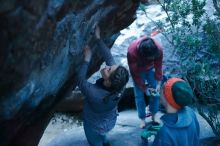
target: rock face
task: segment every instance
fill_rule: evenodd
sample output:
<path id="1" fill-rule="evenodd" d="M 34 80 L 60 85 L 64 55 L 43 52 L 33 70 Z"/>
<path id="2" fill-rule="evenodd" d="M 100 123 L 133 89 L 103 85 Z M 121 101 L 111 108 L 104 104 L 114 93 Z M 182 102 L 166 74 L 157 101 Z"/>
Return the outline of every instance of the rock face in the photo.
<path id="1" fill-rule="evenodd" d="M 93 38 L 90 34 L 91 28 L 95 22 L 99 22 L 103 38 L 110 48 L 118 35 L 120 30 L 132 23 L 135 18 L 135 14 L 139 1 L 135 0 L 85 0 L 81 1 L 77 0 L 40 0 L 36 1 L 32 0 L 7 0 L 9 1 L 0 0 L 0 68 L 0 130 L 0 145 L 3 146 L 9 145 L 14 146 L 33 146 L 37 145 L 42 134 L 50 119 L 55 106 L 71 89 L 75 88 L 74 81 L 74 77 L 79 67 L 83 60 L 82 52 L 82 48 L 85 44 L 89 44 L 95 53 L 89 69 L 88 76 L 99 69 L 100 65 L 103 61 L 100 54 L 96 51 L 96 46 L 93 42 Z"/>

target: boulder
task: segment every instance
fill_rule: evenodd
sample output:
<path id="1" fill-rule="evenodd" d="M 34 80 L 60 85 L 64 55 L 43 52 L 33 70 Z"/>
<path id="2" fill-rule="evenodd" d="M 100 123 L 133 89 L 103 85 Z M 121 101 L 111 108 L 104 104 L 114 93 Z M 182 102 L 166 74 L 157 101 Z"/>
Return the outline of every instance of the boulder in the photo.
<path id="1" fill-rule="evenodd" d="M 32 0 L 10 0 L 6 1 L 0 0 L 0 48 L 0 108 L 0 146 L 34 146 L 38 145 L 40 139 L 54 111 L 54 107 L 75 88 L 74 80 L 75 75 L 80 66 L 83 61 L 83 55 L 82 48 L 87 44 L 91 45 L 92 50 L 96 50 L 93 38 L 90 34 L 91 28 L 95 22 L 99 22 L 103 38 L 107 45 L 111 47 L 118 35 L 120 30 L 126 27 L 133 22 L 135 18 L 135 14 L 139 1 L 137 0 L 80 0 L 40 0 L 36 1 Z M 100 68 L 101 63 L 103 62 L 102 55 L 98 52 L 95 53 L 89 68 L 88 77 Z"/>

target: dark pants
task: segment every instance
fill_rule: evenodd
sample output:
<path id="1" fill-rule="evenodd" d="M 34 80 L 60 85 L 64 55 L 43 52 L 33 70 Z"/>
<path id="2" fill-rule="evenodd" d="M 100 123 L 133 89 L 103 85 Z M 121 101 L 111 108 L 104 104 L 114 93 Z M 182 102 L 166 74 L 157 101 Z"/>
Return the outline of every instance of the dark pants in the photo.
<path id="1" fill-rule="evenodd" d="M 106 142 L 107 144 L 107 141 L 106 134 L 101 134 L 96 131 L 87 124 L 85 123 L 83 124 L 84 128 L 84 130 L 88 143 L 89 141 L 90 146 L 103 146 Z"/>

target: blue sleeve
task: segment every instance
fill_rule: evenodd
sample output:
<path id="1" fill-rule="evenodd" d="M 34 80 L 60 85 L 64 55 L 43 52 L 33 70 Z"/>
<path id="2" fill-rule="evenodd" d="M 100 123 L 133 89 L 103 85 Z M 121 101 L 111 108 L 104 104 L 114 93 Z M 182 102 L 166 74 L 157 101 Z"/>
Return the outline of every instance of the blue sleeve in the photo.
<path id="1" fill-rule="evenodd" d="M 114 59 L 110 51 L 110 50 L 103 41 L 102 39 L 96 39 L 97 45 L 98 43 L 99 50 L 103 56 L 104 61 L 105 59 L 106 65 L 110 66 L 113 65 L 115 65 L 116 64 Z"/>
<path id="2" fill-rule="evenodd" d="M 193 109 L 189 108 L 191 107 L 186 107 L 186 108 L 190 113 L 195 124 L 195 127 L 199 138 L 200 132 L 200 128 L 198 120 L 195 113 L 194 113 Z"/>
<path id="3" fill-rule="evenodd" d="M 95 97 L 97 97 L 97 89 L 94 84 L 91 83 L 87 81 L 86 76 L 86 75 L 88 68 L 89 63 L 85 61 L 84 61 L 80 69 L 77 74 L 76 79 L 77 84 L 82 93 L 84 94 L 86 98 L 90 97 L 90 99 L 95 100 Z"/>

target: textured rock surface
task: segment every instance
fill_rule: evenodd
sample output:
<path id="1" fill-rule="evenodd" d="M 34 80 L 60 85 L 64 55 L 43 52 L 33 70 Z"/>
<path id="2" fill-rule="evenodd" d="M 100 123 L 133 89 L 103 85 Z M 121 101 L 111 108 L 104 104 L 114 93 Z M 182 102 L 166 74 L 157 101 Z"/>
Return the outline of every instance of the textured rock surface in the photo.
<path id="1" fill-rule="evenodd" d="M 99 21 L 102 32 L 102 35 L 109 46 L 112 45 L 120 30 L 126 27 L 135 19 L 134 15 L 138 4 L 138 0 L 85 0 L 81 1 L 77 0 L 37 0 L 39 1 L 29 0 L 10 0 L 6 1 L 0 0 L 0 64 L 1 68 L 0 73 L 0 130 L 0 145 L 27 146 L 32 146 L 37 145 L 42 134 L 50 119 L 54 107 L 68 92 L 75 87 L 74 82 L 74 76 L 82 61 L 82 46 L 89 44 L 95 53 L 96 47 L 90 34 L 91 28 L 95 21 Z M 96 52 L 92 61 L 88 75 L 98 70 L 102 61 L 100 53 Z"/>

